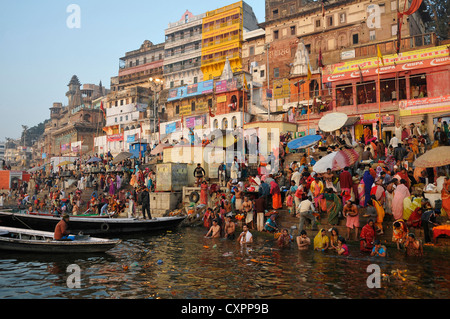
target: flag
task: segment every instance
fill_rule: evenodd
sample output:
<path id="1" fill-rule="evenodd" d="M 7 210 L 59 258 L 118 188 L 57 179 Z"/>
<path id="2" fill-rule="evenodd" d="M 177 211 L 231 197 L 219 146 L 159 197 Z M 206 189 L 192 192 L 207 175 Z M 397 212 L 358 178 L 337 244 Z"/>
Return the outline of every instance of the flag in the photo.
<path id="1" fill-rule="evenodd" d="M 103 104 L 103 101 L 102 100 L 100 107 L 101 112 L 102 110 L 103 116 L 106 120 L 106 116 L 105 111 Z"/>
<path id="2" fill-rule="evenodd" d="M 362 71 L 360 65 L 358 65 L 358 67 L 360 74 L 360 83 L 363 83 L 364 81 Z"/>
<path id="3" fill-rule="evenodd" d="M 310 65 L 308 62 L 308 67 L 307 80 L 310 81 L 312 76 L 311 67 L 310 69 Z"/>
<path id="4" fill-rule="evenodd" d="M 322 6 L 322 14 L 324 18 L 326 14 L 325 8 L 324 1 L 321 2 Z"/>
<path id="5" fill-rule="evenodd" d="M 208 106 L 209 112 L 209 116 L 212 118 L 216 116 L 212 113 L 211 106 Z"/>
<path id="6" fill-rule="evenodd" d="M 377 45 L 377 56 L 380 61 L 381 59 L 381 61 L 384 67 L 384 65 L 385 65 L 382 53 L 381 52 L 379 45 Z"/>
<path id="7" fill-rule="evenodd" d="M 248 85 L 245 74 L 243 77 L 244 77 L 243 84 L 244 82 L 244 89 L 248 89 Z"/>
<path id="8" fill-rule="evenodd" d="M 322 68 L 324 67 L 323 60 L 322 51 L 320 48 L 318 62 L 318 66 Z"/>

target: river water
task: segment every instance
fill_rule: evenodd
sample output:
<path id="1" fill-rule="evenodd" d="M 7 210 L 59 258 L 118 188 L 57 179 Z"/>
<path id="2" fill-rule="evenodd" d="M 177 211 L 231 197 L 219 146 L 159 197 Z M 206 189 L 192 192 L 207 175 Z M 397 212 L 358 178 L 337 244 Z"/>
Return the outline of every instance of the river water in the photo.
<path id="1" fill-rule="evenodd" d="M 254 234 L 255 243 L 249 247 L 241 247 L 238 243 L 225 240 L 204 238 L 205 230 L 201 228 L 182 228 L 152 235 L 137 235 L 123 238 L 123 243 L 107 253 L 98 255 L 48 256 L 0 252 L 0 299 L 214 299 L 306 299 L 355 298 L 400 299 L 412 298 L 429 299 L 450 299 L 450 264 L 449 251 L 441 249 L 433 250 L 426 249 L 424 257 L 408 257 L 394 248 L 389 248 L 389 257 L 383 259 L 361 255 L 358 246 L 350 245 L 350 257 L 341 257 L 331 252 L 299 251 L 296 246 L 280 250 L 269 235 Z M 367 266 L 377 264 L 383 274 L 391 274 L 392 270 L 407 271 L 405 281 L 391 275 L 389 280 L 381 280 L 381 288 L 368 289 L 367 278 L 372 274 L 367 272 Z M 71 288 L 67 281 L 71 274 L 68 270 L 69 265 L 77 265 L 80 270 L 80 286 Z"/>

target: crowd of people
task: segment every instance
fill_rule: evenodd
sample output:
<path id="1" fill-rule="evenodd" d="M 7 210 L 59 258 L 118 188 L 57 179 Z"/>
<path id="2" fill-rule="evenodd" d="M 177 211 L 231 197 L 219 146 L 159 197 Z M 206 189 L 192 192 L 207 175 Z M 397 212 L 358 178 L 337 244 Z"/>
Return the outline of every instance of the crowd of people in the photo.
<path id="1" fill-rule="evenodd" d="M 156 180 L 156 175 L 154 171 L 148 168 L 143 169 L 138 159 L 127 159 L 117 163 L 113 163 L 114 158 L 111 154 L 96 156 L 85 156 L 69 164 L 55 167 L 51 165 L 31 173 L 29 181 L 19 181 L 13 184 L 12 188 L 6 192 L 0 194 L 0 206 L 11 204 L 31 212 L 44 213 L 60 216 L 64 214 L 75 215 L 103 215 L 112 217 L 125 214 L 126 216 L 136 218 L 141 217 L 151 219 L 149 193 L 155 188 Z M 136 210 L 140 204 L 142 210 Z M 93 157 L 97 161 L 90 161 Z"/>
<path id="2" fill-rule="evenodd" d="M 399 140 L 395 133 L 388 143 L 373 134 L 371 126 L 366 126 L 360 139 L 355 141 L 348 129 L 343 129 L 340 135 L 328 134 L 322 135 L 322 140 L 312 148 L 304 151 L 300 161 L 285 162 L 286 155 L 293 151 L 286 148 L 292 137 L 288 134 L 282 136 L 280 143 L 281 149 L 279 170 L 268 170 L 262 165 L 252 172 L 249 166 L 235 160 L 231 165 L 225 166 L 219 174 L 226 177 L 225 188 L 221 192 L 214 191 L 213 201 L 207 201 L 209 187 L 203 181 L 203 203 L 209 205 L 203 224 L 208 230 L 208 236 L 230 237 L 226 230 L 228 225 L 227 216 L 232 216 L 246 227 L 247 231 L 255 230 L 275 233 L 281 246 L 297 242 L 299 249 L 305 249 L 311 241 L 305 234 L 308 228 L 317 232 L 319 223 L 333 226 L 330 231 L 320 230 L 312 242 L 314 249 L 321 250 L 332 249 L 343 255 L 348 255 L 347 241 L 358 241 L 361 252 L 386 257 L 386 247 L 380 244 L 380 238 L 385 232 L 386 222 L 393 231 L 392 241 L 399 249 L 403 249 L 410 255 L 421 255 L 423 243 L 414 235 L 423 233 L 425 245 L 433 241 L 432 229 L 440 223 L 438 219 L 445 222 L 450 216 L 450 183 L 448 167 L 414 168 L 414 161 L 428 150 L 438 146 L 447 145 L 445 137 L 438 132 L 446 126 L 438 121 L 433 139 L 429 139 L 425 122 L 420 123 L 414 133 L 415 124 L 411 124 L 409 130 L 397 123 L 394 133 L 408 131 Z M 326 155 L 344 149 L 354 149 L 359 157 L 354 164 L 337 171 L 330 168 L 325 172 L 319 173 L 314 172 L 314 165 Z M 298 235 L 295 240 L 288 230 L 277 227 L 277 217 L 281 208 L 287 209 L 291 215 L 298 218 Z M 441 200 L 431 202 L 423 191 L 429 186 L 441 196 Z M 339 236 L 336 226 L 345 224 L 347 232 Z M 233 170 L 238 172 L 235 177 L 230 176 Z"/>
<path id="3" fill-rule="evenodd" d="M 383 255 L 386 249 L 379 246 L 377 239 L 384 234 L 387 220 L 392 223 L 393 234 L 392 239 L 399 249 L 406 249 L 410 255 L 412 247 L 416 247 L 415 230 L 423 230 L 425 243 L 432 242 L 432 228 L 439 224 L 438 216 L 450 218 L 450 183 L 448 167 L 428 168 L 414 168 L 414 160 L 431 148 L 448 144 L 448 126 L 439 120 L 435 126 L 433 140 L 427 135 L 428 129 L 423 121 L 418 125 L 412 124 L 407 128 L 397 123 L 393 136 L 388 143 L 374 135 L 371 126 L 366 126 L 361 137 L 357 141 L 346 127 L 338 134 L 322 134 L 322 140 L 313 147 L 301 151 L 300 160 L 287 161 L 287 155 L 297 151 L 288 149 L 287 145 L 293 138 L 290 133 L 281 135 L 279 158 L 272 154 L 259 162 L 257 168 L 239 160 L 236 156 L 230 164 L 223 163 L 218 167 L 217 185 L 206 179 L 205 169 L 199 163 L 192 173 L 200 190 L 198 203 L 207 207 L 202 223 L 207 230 L 207 237 L 222 237 L 247 242 L 251 240 L 250 230 L 274 233 L 280 246 L 286 246 L 296 242 L 299 249 L 304 249 L 312 243 L 306 234 L 306 230 L 317 231 L 319 224 L 329 224 L 332 229 L 328 231 L 321 229 L 312 242 L 314 249 L 321 250 L 332 249 L 343 255 L 348 255 L 347 241 L 358 241 L 361 251 Z M 67 166 L 51 167 L 33 172 L 30 181 L 16 184 L 8 193 L 0 194 L 0 207 L 11 200 L 30 211 L 45 212 L 60 216 L 65 213 L 73 215 L 103 215 L 116 216 L 124 213 L 129 217 L 151 218 L 149 194 L 155 190 L 156 176 L 153 170 L 143 167 L 138 159 L 127 159 L 115 164 L 112 154 L 85 156 Z M 359 156 L 355 162 L 341 170 L 334 170 L 330 167 L 326 172 L 315 172 L 314 167 L 325 155 L 345 149 L 353 149 Z M 279 227 L 277 219 L 282 209 L 286 209 L 291 216 L 298 218 L 297 239 L 287 230 Z M 441 200 L 432 204 L 425 196 L 424 191 L 428 186 L 441 195 Z M 236 237 L 236 222 L 246 227 L 246 233 Z M 346 225 L 346 234 L 338 234 L 337 225 Z M 70 185 L 76 185 L 75 191 L 66 192 Z"/>

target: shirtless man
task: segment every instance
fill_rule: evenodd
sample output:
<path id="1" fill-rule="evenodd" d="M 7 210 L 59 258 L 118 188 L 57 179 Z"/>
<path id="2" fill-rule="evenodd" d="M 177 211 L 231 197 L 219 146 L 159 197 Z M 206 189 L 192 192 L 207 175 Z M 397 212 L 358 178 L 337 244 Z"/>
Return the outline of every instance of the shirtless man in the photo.
<path id="1" fill-rule="evenodd" d="M 235 223 L 232 221 L 230 216 L 227 216 L 225 219 L 225 227 L 224 225 L 225 238 L 232 240 L 236 239 L 235 238 Z"/>
<path id="2" fill-rule="evenodd" d="M 216 238 L 220 238 L 220 233 L 221 229 L 219 225 L 218 224 L 217 220 L 214 219 L 213 221 L 213 225 L 210 228 L 208 232 L 205 236 L 205 237 Z"/>
<path id="3" fill-rule="evenodd" d="M 348 200 L 344 206 L 343 209 L 343 216 L 348 219 L 347 220 L 346 224 L 347 228 L 347 240 L 349 240 L 350 236 L 351 229 L 355 228 L 355 235 L 356 241 L 358 238 L 358 231 L 360 226 L 359 221 L 359 214 L 357 206 L 352 203 L 352 201 Z"/>

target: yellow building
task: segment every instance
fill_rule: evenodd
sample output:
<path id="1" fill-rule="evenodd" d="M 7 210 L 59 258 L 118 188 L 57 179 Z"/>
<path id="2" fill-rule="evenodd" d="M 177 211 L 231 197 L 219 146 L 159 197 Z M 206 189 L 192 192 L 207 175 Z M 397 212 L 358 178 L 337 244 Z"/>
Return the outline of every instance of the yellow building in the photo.
<path id="1" fill-rule="evenodd" d="M 242 67 L 242 47 L 244 30 L 251 31 L 258 28 L 258 23 L 255 15 L 251 7 L 242 0 L 233 4 L 211 11 L 207 12 L 202 24 L 203 29 L 202 34 L 202 63 L 201 67 L 205 81 L 221 76 L 227 57 L 230 63 L 233 72 L 241 71 Z"/>

